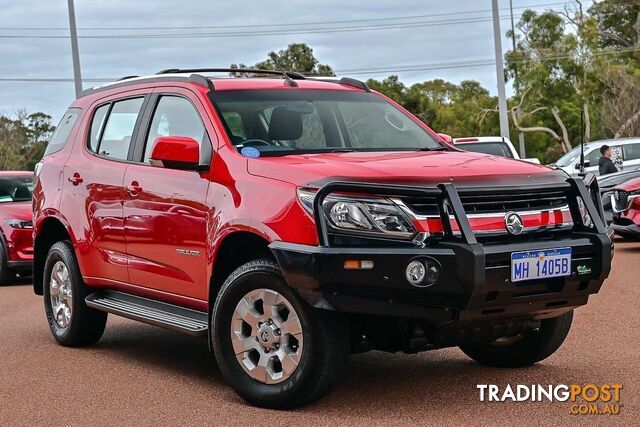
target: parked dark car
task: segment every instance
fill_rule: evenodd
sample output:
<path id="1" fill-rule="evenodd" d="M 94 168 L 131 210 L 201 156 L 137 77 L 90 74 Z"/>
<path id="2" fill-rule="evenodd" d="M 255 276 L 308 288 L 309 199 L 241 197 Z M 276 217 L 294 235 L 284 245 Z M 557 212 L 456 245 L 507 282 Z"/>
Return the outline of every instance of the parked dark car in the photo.
<path id="1" fill-rule="evenodd" d="M 609 224 L 613 221 L 613 213 L 611 199 L 612 201 L 613 189 L 615 187 L 621 185 L 632 179 L 640 177 L 640 168 L 629 170 L 598 177 L 598 183 L 602 197 L 602 201 L 605 214 L 606 223 Z"/>

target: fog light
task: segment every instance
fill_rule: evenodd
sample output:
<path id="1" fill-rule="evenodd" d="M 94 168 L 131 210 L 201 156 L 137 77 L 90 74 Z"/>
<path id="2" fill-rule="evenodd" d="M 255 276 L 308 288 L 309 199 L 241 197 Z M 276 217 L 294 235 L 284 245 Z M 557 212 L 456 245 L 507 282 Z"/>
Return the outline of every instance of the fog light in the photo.
<path id="1" fill-rule="evenodd" d="M 419 287 L 426 287 L 434 284 L 438 280 L 440 273 L 440 265 L 435 259 L 425 258 L 427 259 L 413 260 L 407 265 L 406 272 L 406 278 L 411 285 Z"/>
<path id="2" fill-rule="evenodd" d="M 415 286 L 420 285 L 426 276 L 426 268 L 422 261 L 414 260 L 408 264 L 406 271 L 406 276 L 409 283 Z"/>

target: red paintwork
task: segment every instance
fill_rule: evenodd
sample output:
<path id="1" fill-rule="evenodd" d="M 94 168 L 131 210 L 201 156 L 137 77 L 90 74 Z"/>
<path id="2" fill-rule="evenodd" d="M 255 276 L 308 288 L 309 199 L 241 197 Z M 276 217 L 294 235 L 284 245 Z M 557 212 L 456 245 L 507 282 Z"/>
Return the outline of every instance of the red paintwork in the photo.
<path id="1" fill-rule="evenodd" d="M 640 198 L 635 198 L 631 204 L 629 209 L 621 213 L 621 217 L 628 219 L 638 226 L 640 226 Z M 633 192 L 640 191 L 640 178 L 635 178 L 617 186 L 616 189 L 621 189 L 629 192 Z"/>
<path id="2" fill-rule="evenodd" d="M 544 228 L 554 226 L 569 225 L 573 223 L 569 209 L 564 210 L 544 211 L 540 213 L 520 214 L 525 229 Z M 501 232 L 506 231 L 506 225 L 503 216 L 481 217 L 474 217 L 472 216 L 468 219 L 472 229 L 476 232 L 482 233 Z M 413 221 L 418 231 L 433 233 L 443 233 L 443 225 L 440 219 L 434 218 L 428 218 L 420 220 Z M 451 225 L 452 231 L 460 231 L 457 222 L 451 217 Z"/>
<path id="3" fill-rule="evenodd" d="M 31 202 L 14 202 L 0 203 L 0 233 L 6 245 L 7 257 L 8 261 L 32 261 L 33 257 L 33 241 L 32 237 L 33 229 L 16 229 L 11 227 L 3 221 L 9 219 L 32 220 Z M 25 176 L 25 172 L 17 173 L 0 172 L 0 176 Z"/>
<path id="4" fill-rule="evenodd" d="M 188 163 L 197 165 L 199 162 L 199 143 L 192 138 L 188 137 L 170 136 L 172 137 L 160 137 L 155 140 L 151 156 L 151 159 L 155 160 Z"/>
<path id="5" fill-rule="evenodd" d="M 250 232 L 270 242 L 278 240 L 303 244 L 317 244 L 317 233 L 312 219 L 296 199 L 296 186 L 317 187 L 318 181 L 343 177 L 359 180 L 387 182 L 413 182 L 436 184 L 441 182 L 499 184 L 522 182 L 535 175 L 541 180 L 548 178 L 557 182 L 558 173 L 542 166 L 457 150 L 446 152 L 335 153 L 250 159 L 242 156 L 232 147 L 216 111 L 207 98 L 208 88 L 194 83 L 178 82 L 149 82 L 97 92 L 76 100 L 72 106 L 83 110 L 67 145 L 60 151 L 44 159 L 34 193 L 35 234 L 39 232 L 47 219 L 56 218 L 67 228 L 76 249 L 82 275 L 88 285 L 119 289 L 202 310 L 208 307 L 209 284 L 217 252 L 225 239 L 236 231 Z M 189 98 L 199 112 L 213 145 L 210 171 L 198 172 L 166 169 L 143 164 L 113 161 L 98 157 L 87 150 L 86 145 L 92 113 L 96 106 L 111 99 L 147 94 L 152 92 L 177 93 Z M 279 79 L 244 79 L 213 79 L 216 90 L 245 89 L 296 90 Z M 301 89 L 360 91 L 353 87 L 317 81 L 297 81 Z M 435 138 L 435 133 L 416 118 L 410 116 Z M 176 249 L 191 251 L 192 256 L 178 255 Z M 76 174 L 83 182 L 69 182 Z"/>
<path id="6" fill-rule="evenodd" d="M 439 136 L 442 141 L 451 146 L 453 146 L 454 142 L 452 137 L 450 135 L 442 133 L 438 133 L 437 135 Z"/>

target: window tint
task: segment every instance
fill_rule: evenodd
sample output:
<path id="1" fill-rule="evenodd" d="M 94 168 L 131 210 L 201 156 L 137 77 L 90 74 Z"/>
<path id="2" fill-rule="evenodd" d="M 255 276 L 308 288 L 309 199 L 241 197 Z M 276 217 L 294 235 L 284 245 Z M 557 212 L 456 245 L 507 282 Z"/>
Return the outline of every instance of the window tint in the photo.
<path id="1" fill-rule="evenodd" d="M 155 142 L 158 137 L 169 136 L 177 136 L 190 137 L 197 141 L 201 147 L 204 138 L 205 132 L 204 126 L 197 111 L 190 101 L 184 98 L 176 96 L 162 96 L 157 104 L 146 141 L 144 158 L 144 162 L 148 163 Z"/>
<path id="2" fill-rule="evenodd" d="M 30 176 L 18 176 L 0 177 L 0 203 L 24 201 L 30 201 L 32 197 L 33 185 L 33 176 L 29 175 Z"/>
<path id="3" fill-rule="evenodd" d="M 98 154 L 111 158 L 121 160 L 126 160 L 128 155 L 129 148 L 138 115 L 143 102 L 143 98 L 136 98 L 115 102 L 113 105 L 100 140 L 97 151 Z"/>
<path id="4" fill-rule="evenodd" d="M 97 152 L 98 142 L 100 135 L 101 131 L 103 128 L 106 116 L 110 106 L 110 104 L 108 104 L 100 107 L 95 111 L 91 125 L 90 134 L 89 147 L 92 152 Z"/>
<path id="5" fill-rule="evenodd" d="M 624 154 L 624 160 L 635 160 L 640 159 L 640 143 L 633 143 L 635 144 L 631 144 L 625 145 L 623 146 Z"/>
<path id="6" fill-rule="evenodd" d="M 75 124 L 81 111 L 77 109 L 69 109 L 64 115 L 61 121 L 53 133 L 45 151 L 44 155 L 48 155 L 59 151 L 64 147 Z"/>
<path id="7" fill-rule="evenodd" d="M 474 142 L 468 143 L 456 144 L 456 147 L 466 151 L 476 152 L 478 153 L 489 154 L 497 156 L 509 158 L 513 158 L 513 155 L 507 144 L 501 141 L 496 141 L 494 142 Z"/>

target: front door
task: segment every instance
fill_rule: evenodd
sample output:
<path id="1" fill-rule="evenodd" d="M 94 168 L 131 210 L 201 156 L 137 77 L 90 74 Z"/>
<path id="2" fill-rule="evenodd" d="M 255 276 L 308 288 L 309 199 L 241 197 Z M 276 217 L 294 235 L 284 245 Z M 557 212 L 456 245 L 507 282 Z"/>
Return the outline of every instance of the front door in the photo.
<path id="1" fill-rule="evenodd" d="M 208 290 L 206 242 L 207 228 L 207 210 L 205 204 L 209 182 L 199 172 L 167 169 L 150 165 L 149 160 L 156 138 L 163 136 L 186 136 L 197 140 L 201 146 L 201 152 L 211 154 L 211 144 L 200 116 L 194 105 L 199 100 L 190 98 L 188 90 L 181 93 L 161 93 L 154 96 L 154 104 L 140 161 L 129 165 L 125 177 L 124 225 L 127 247 L 130 280 L 132 284 L 168 293 L 206 300 Z"/>

